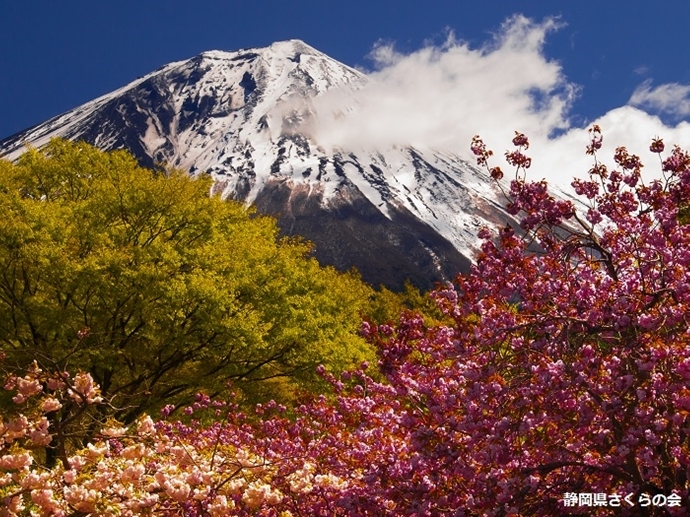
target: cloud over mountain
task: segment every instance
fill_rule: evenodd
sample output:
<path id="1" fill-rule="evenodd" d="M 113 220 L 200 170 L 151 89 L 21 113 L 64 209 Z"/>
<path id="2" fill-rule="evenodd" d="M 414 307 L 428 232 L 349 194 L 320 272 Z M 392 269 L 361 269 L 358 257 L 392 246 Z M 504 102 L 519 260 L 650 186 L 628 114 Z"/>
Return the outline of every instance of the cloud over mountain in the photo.
<path id="1" fill-rule="evenodd" d="M 600 158 L 607 162 L 617 146 L 624 145 L 651 164 L 648 146 L 653 137 L 660 136 L 669 144 L 690 146 L 690 124 L 682 120 L 690 115 L 690 86 L 679 84 L 661 84 L 653 88 L 649 79 L 638 87 L 626 105 L 614 109 L 583 126 L 575 126 L 570 119 L 572 102 L 584 91 L 565 76 L 562 64 L 545 56 L 544 46 L 549 34 L 563 26 L 557 18 L 548 18 L 538 23 L 518 14 L 508 19 L 488 43 L 476 48 L 450 34 L 441 45 L 430 44 L 412 53 L 402 53 L 391 43 L 378 42 L 370 54 L 375 69 L 367 74 L 369 81 L 355 92 L 334 90 L 314 100 L 311 107 L 318 115 L 307 122 L 314 138 L 325 147 L 383 147 L 393 145 L 412 145 L 467 153 L 472 136 L 479 133 L 499 156 L 508 146 L 515 130 L 527 133 L 532 143 L 531 153 L 535 159 L 532 176 L 545 179 L 567 188 L 573 176 L 585 176 L 592 162 L 584 153 L 588 140 L 587 128 L 594 123 L 602 126 L 605 139 Z M 658 115 L 667 115 L 676 125 L 662 122 Z M 654 167 L 648 167 L 648 175 L 655 175 Z"/>
<path id="2" fill-rule="evenodd" d="M 445 42 L 439 46 L 430 45 L 409 54 L 400 53 L 391 43 L 377 43 L 370 55 L 376 69 L 368 74 L 370 81 L 354 95 L 355 106 L 350 112 L 342 113 L 342 92 L 332 91 L 313 102 L 318 115 L 318 126 L 313 129 L 316 139 L 325 144 L 336 146 L 367 145 L 378 147 L 394 144 L 424 146 L 457 150 L 466 148 L 473 135 L 479 133 L 508 137 L 516 129 L 535 134 L 548 134 L 568 128 L 567 110 L 578 88 L 567 81 L 559 64 L 544 57 L 543 48 L 546 36 L 559 26 L 555 19 L 547 19 L 539 24 L 519 15 L 508 20 L 489 43 L 477 49 L 449 34 Z"/>

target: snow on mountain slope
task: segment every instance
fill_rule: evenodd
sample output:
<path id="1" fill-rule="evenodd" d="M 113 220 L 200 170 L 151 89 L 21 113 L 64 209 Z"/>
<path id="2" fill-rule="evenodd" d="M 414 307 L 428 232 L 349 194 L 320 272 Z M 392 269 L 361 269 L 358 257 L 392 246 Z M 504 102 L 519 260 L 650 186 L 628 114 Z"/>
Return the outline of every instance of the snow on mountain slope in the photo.
<path id="1" fill-rule="evenodd" d="M 146 166 L 163 162 L 194 174 L 211 173 L 222 195 L 254 203 L 265 212 L 278 214 L 284 232 L 302 234 L 315 243 L 317 257 L 342 269 L 356 265 L 368 281 L 399 286 L 404 277 L 412 277 L 418 285 L 428 287 L 433 280 L 445 280 L 459 270 L 466 270 L 478 247 L 477 232 L 481 226 L 503 224 L 509 219 L 487 174 L 455 154 L 403 146 L 374 150 L 336 148 L 325 151 L 308 132 L 310 118 L 320 116 L 310 100 L 337 91 L 342 102 L 337 116 L 346 116 L 355 91 L 366 86 L 367 76 L 332 59 L 300 41 L 289 40 L 258 49 L 245 49 L 234 52 L 211 51 L 165 66 L 117 90 L 0 142 L 0 152 L 13 159 L 21 155 L 27 143 L 38 147 L 53 137 L 84 140 L 104 149 L 127 148 Z"/>

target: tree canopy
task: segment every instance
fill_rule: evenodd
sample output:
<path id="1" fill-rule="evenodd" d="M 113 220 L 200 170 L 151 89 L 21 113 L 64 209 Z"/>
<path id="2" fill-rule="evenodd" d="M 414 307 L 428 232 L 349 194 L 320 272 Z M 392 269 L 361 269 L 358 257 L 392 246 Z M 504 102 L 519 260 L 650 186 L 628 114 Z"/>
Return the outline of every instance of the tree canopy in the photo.
<path id="1" fill-rule="evenodd" d="M 431 294 L 443 315 L 436 321 L 404 310 L 396 323 L 364 323 L 364 332 L 377 349 L 380 378 L 370 374 L 367 363 L 339 375 L 317 369 L 332 389 L 291 409 L 270 401 L 247 416 L 232 400 L 224 402 L 200 393 L 184 412 L 191 421 L 181 421 L 167 409 L 159 421 L 143 415 L 129 427 L 114 423 L 100 428 L 85 447 L 60 456 L 64 461 L 46 466 L 40 455 L 54 446 L 66 418 L 82 418 L 85 410 L 105 403 L 90 374 L 43 370 L 36 364 L 8 378 L 4 387 L 13 401 L 13 411 L 0 416 L 0 493 L 8 515 L 120 515 L 205 516 L 432 517 L 593 515 L 598 516 L 680 517 L 690 515 L 690 230 L 684 210 L 690 203 L 690 154 L 676 147 L 664 157 L 664 144 L 657 138 L 650 149 L 661 157 L 662 177 L 642 182 L 640 159 L 621 147 L 615 152 L 616 169 L 608 170 L 596 157 L 603 136 L 594 126 L 588 152 L 596 158 L 588 178 L 573 181 L 582 206 L 550 195 L 546 182 L 526 180 L 528 139 L 517 133 L 507 158 L 517 171 L 506 192 L 508 208 L 519 218 L 521 229 L 481 230 L 482 251 L 472 271 Z M 487 163 L 491 154 L 478 137 L 471 148 L 497 179 L 503 172 Z"/>
<path id="2" fill-rule="evenodd" d="M 315 365 L 323 363 L 337 369 L 372 356 L 370 348 L 359 335 L 359 317 L 374 292 L 354 275 L 319 266 L 309 255 L 310 245 L 299 240 L 280 238 L 274 219 L 258 215 L 241 204 L 210 195 L 211 179 L 201 177 L 194 179 L 180 171 L 152 171 L 139 167 L 134 158 L 124 151 L 104 153 L 86 144 L 55 140 L 40 150 L 29 149 L 16 164 L 0 160 L 0 346 L 10 364 L 25 366 L 35 359 L 44 367 L 84 369 L 98 382 L 105 398 L 121 409 L 116 414 L 129 420 L 142 411 L 187 397 L 195 390 L 220 391 L 230 379 L 252 399 L 285 394 L 291 381 L 313 386 Z"/>

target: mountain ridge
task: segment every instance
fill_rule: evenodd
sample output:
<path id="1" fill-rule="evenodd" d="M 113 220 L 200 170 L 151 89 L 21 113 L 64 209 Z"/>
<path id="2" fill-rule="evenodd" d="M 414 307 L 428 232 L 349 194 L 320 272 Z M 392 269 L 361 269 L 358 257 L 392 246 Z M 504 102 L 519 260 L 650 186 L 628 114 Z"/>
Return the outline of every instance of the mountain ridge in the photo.
<path id="1" fill-rule="evenodd" d="M 299 40 L 289 40 L 261 48 L 205 52 L 186 60 L 173 62 L 118 89 L 0 142 L 0 151 L 12 160 L 20 155 L 27 143 L 38 146 L 55 137 L 86 141 L 104 150 L 126 148 L 146 167 L 164 163 L 196 174 L 210 174 L 215 180 L 214 189 L 223 196 L 255 204 L 262 212 L 279 215 L 279 226 L 288 235 L 300 234 L 315 243 L 315 255 L 320 261 L 344 269 L 357 266 L 365 280 L 399 288 L 406 276 L 425 289 L 437 281 L 446 281 L 459 271 L 467 271 L 480 244 L 476 234 L 483 225 L 503 225 L 512 218 L 502 209 L 499 193 L 486 173 L 458 155 L 426 148 L 398 145 L 383 149 L 349 148 L 324 149 L 309 131 L 310 121 L 320 118 L 312 100 L 337 91 L 340 101 L 337 116 L 346 116 L 370 78 L 356 70 L 336 61 Z"/>

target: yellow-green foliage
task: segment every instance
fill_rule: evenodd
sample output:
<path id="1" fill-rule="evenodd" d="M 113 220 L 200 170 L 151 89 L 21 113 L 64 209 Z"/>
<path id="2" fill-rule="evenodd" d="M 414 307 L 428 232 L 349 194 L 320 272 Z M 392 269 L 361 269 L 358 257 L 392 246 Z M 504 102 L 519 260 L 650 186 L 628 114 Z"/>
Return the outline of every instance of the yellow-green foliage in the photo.
<path id="1" fill-rule="evenodd" d="M 678 213 L 678 217 L 681 224 L 686 225 L 690 222 L 690 206 L 686 205 L 680 207 Z"/>
<path id="2" fill-rule="evenodd" d="M 193 179 L 178 171 L 158 173 L 139 167 L 132 156 L 122 151 L 103 153 L 86 144 L 55 140 L 41 150 L 28 150 L 15 165 L 0 159 L 0 350 L 7 355 L 6 365 L 24 366 L 35 359 L 47 367 L 89 370 L 115 406 L 125 408 L 115 415 L 130 420 L 140 412 L 183 400 L 196 390 L 218 393 L 229 379 L 251 398 L 288 396 L 297 384 L 308 389 L 318 386 L 313 370 L 321 362 L 334 372 L 375 356 L 358 333 L 361 313 L 367 311 L 374 291 L 355 275 L 324 268 L 308 255 L 310 245 L 295 239 L 280 239 L 275 221 L 234 202 L 224 201 L 210 194 L 210 179 Z"/>
<path id="3" fill-rule="evenodd" d="M 368 308 L 365 312 L 366 317 L 377 324 L 397 322 L 403 310 L 413 311 L 422 315 L 426 323 L 431 326 L 453 323 L 451 319 L 444 316 L 428 293 L 422 293 L 408 281 L 405 283 L 403 292 L 391 291 L 383 286 L 373 294 Z"/>

